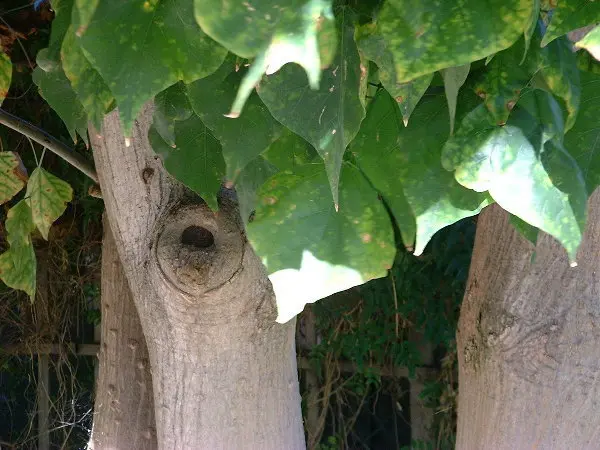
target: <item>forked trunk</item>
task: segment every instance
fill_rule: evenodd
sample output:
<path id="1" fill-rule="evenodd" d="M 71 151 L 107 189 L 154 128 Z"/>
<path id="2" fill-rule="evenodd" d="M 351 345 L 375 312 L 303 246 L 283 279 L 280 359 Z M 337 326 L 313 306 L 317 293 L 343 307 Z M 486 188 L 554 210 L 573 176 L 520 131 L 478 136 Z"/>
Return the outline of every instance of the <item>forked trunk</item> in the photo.
<path id="1" fill-rule="evenodd" d="M 232 191 L 223 189 L 219 197 L 219 211 L 213 212 L 194 194 L 171 178 L 151 150 L 147 137 L 152 114 L 148 106 L 135 124 L 131 147 L 126 147 L 117 114 L 113 113 L 105 119 L 102 132 L 91 132 L 104 200 L 126 275 L 129 281 L 147 342 L 153 382 L 157 437 L 159 449 L 304 449 L 304 443 L 294 345 L 294 320 L 282 326 L 275 322 L 276 313 L 273 292 L 263 266 L 246 240 Z"/>
<path id="2" fill-rule="evenodd" d="M 600 400 L 600 209 L 600 196 L 597 191 L 591 198 L 588 225 L 575 268 L 570 268 L 565 252 L 558 243 L 547 235 L 540 235 L 532 263 L 533 248 L 509 225 L 508 214 L 496 206 L 486 209 L 479 219 L 473 259 L 459 324 L 458 341 L 459 370 L 458 449 L 600 449 L 600 430 L 598 423 Z"/>

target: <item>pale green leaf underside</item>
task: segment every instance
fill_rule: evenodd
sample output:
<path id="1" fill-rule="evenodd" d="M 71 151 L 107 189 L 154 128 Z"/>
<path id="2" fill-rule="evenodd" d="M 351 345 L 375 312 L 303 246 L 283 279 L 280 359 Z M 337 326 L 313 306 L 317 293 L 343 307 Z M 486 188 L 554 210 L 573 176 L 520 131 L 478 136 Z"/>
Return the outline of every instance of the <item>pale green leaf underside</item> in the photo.
<path id="1" fill-rule="evenodd" d="M 404 127 L 395 102 L 386 91 L 381 91 L 374 100 L 355 140 L 350 147 L 361 169 L 377 189 L 382 193 L 391 209 L 398 224 L 405 245 L 420 256 L 431 238 L 438 230 L 461 219 L 478 214 L 488 203 L 485 195 L 474 192 L 459 185 L 450 173 L 443 169 L 440 162 L 441 151 L 449 131 L 448 108 L 444 96 L 427 97 L 418 105 L 408 126 Z"/>
<path id="2" fill-rule="evenodd" d="M 20 158 L 17 153 L 5 151 L 7 152 L 0 152 L 0 205 L 5 203 L 17 194 L 23 187 L 27 178 Z"/>
<path id="3" fill-rule="evenodd" d="M 130 133 L 133 121 L 146 101 L 164 89 L 180 80 L 190 82 L 209 75 L 219 67 L 226 55 L 226 50 L 204 34 L 194 19 L 192 2 L 188 0 L 128 0 L 101 0 L 79 41 L 88 59 L 105 81 L 116 99 L 126 135 Z"/>
<path id="4" fill-rule="evenodd" d="M 576 252 L 581 241 L 582 226 L 585 221 L 585 205 L 587 195 L 583 179 L 576 165 L 563 161 L 566 154 L 549 140 L 550 136 L 546 136 L 540 129 L 535 119 L 523 110 L 514 112 L 506 126 L 499 127 L 490 122 L 489 114 L 482 105 L 468 114 L 455 134 L 445 145 L 442 158 L 445 168 L 455 171 L 455 177 L 462 185 L 480 192 L 487 191 L 500 206 L 530 224 L 552 235 L 565 247 L 571 261 L 575 261 Z M 575 187 L 565 188 L 565 179 Z"/>
<path id="5" fill-rule="evenodd" d="M 392 53 L 398 81 L 405 82 L 441 69 L 463 65 L 482 58 L 509 47 L 529 29 L 533 6 L 531 0 L 460 0 L 456 1 L 436 0 L 425 2 L 418 0 L 388 0 L 384 4 L 377 20 L 378 31 L 386 41 L 387 49 Z"/>
<path id="6" fill-rule="evenodd" d="M 27 186 L 26 196 L 29 200 L 31 209 L 33 222 L 37 227 L 43 237 L 47 240 L 50 227 L 62 214 L 66 208 L 68 202 L 71 201 L 73 191 L 69 184 L 46 171 L 38 166 L 32 173 Z"/>
<path id="7" fill-rule="evenodd" d="M 280 172 L 267 181 L 261 190 L 254 220 L 247 227 L 249 240 L 267 268 L 276 296 L 279 322 L 286 322 L 302 310 L 305 304 L 385 275 L 393 262 L 395 251 L 393 232 L 389 217 L 377 195 L 358 170 L 347 164 L 343 165 L 339 189 L 340 196 L 339 213 L 328 198 L 329 185 L 323 163 L 303 165 L 294 172 Z"/>
<path id="8" fill-rule="evenodd" d="M 576 45 L 577 47 L 586 49 L 596 60 L 600 61 L 600 26 L 597 26 L 591 31 L 582 39 L 577 42 Z"/>
<path id="9" fill-rule="evenodd" d="M 7 95 L 8 91 L 10 87 L 12 76 L 12 64 L 10 59 L 7 54 L 0 50 L 0 106 Z"/>

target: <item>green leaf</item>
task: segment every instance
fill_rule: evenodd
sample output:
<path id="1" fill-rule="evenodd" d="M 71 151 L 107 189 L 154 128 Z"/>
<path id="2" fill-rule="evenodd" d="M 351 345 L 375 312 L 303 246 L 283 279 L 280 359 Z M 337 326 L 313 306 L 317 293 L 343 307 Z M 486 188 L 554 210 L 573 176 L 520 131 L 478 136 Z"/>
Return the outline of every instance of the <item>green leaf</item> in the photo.
<path id="1" fill-rule="evenodd" d="M 297 167 L 314 161 L 318 156 L 314 148 L 305 140 L 286 128 L 278 139 L 272 143 L 269 147 L 263 154 L 264 158 L 280 170 L 289 170 L 294 171 Z"/>
<path id="2" fill-rule="evenodd" d="M 19 192 L 21 191 L 27 180 L 27 174 L 22 162 L 18 154 L 14 152 L 7 152 L 0 152 L 0 204 L 4 204 L 11 199 Z"/>
<path id="3" fill-rule="evenodd" d="M 342 166 L 342 174 L 339 187 L 340 201 L 338 213 L 328 198 L 329 187 L 326 172 L 322 164 L 310 164 L 300 167 L 294 172 L 282 172 L 272 177 L 262 188 L 254 220 L 247 227 L 249 240 L 266 267 L 276 295 L 278 310 L 278 323 L 286 322 L 302 310 L 305 304 L 385 275 L 393 263 L 395 248 L 392 226 L 383 204 L 378 200 L 377 195 L 357 169 L 346 163 Z"/>
<path id="4" fill-rule="evenodd" d="M 0 255 L 0 278 L 8 287 L 25 291 L 33 301 L 35 295 L 36 283 L 36 260 L 31 238 L 31 233 L 35 227 L 32 221 L 32 216 L 31 211 L 26 200 L 22 200 L 9 210 L 6 221 L 7 239 L 10 246 L 9 250 Z"/>
<path id="5" fill-rule="evenodd" d="M 51 226 L 63 213 L 66 208 L 67 203 L 72 200 L 72 189 L 69 184 L 53 175 L 38 166 L 33 172 L 27 185 L 26 197 L 29 198 L 33 222 L 37 227 L 44 239 L 48 240 L 48 233 Z"/>
<path id="6" fill-rule="evenodd" d="M 217 193 L 221 185 L 225 170 L 225 164 L 221 151 L 221 144 L 195 114 L 188 119 L 174 123 L 175 139 L 175 148 L 168 145 L 160 136 L 154 127 L 150 128 L 149 139 L 154 151 L 162 157 L 166 169 L 171 175 L 194 191 L 214 210 L 218 210 Z"/>
<path id="7" fill-rule="evenodd" d="M 99 130 L 101 126 L 104 115 L 109 111 L 114 102 L 114 97 L 106 84 L 100 75 L 90 64 L 80 47 L 75 35 L 74 29 L 71 25 L 68 30 L 62 43 L 61 53 L 63 70 L 77 96 L 93 125 Z"/>
<path id="8" fill-rule="evenodd" d="M 593 193 L 600 183 L 600 74 L 581 72 L 582 103 L 578 118 L 573 127 L 565 136 L 564 145 L 577 162 L 583 173 L 586 183 L 588 192 Z"/>
<path id="9" fill-rule="evenodd" d="M 536 29 L 539 16 L 540 8 L 540 4 L 541 0 L 533 0 L 533 4 L 532 8 L 530 12 L 530 16 L 528 25 L 524 33 L 524 51 L 522 57 L 521 64 L 525 59 L 528 51 L 530 47 L 533 35 Z"/>
<path id="10" fill-rule="evenodd" d="M 154 100 L 153 126 L 165 142 L 171 146 L 175 146 L 175 122 L 185 120 L 191 117 L 193 113 L 192 108 L 187 97 L 187 92 L 184 83 L 179 82 L 158 93 Z"/>
<path id="11" fill-rule="evenodd" d="M 75 29 L 76 36 L 80 36 L 84 33 L 96 10 L 100 1 L 101 0 L 75 0 L 75 6 L 72 10 L 72 17 L 71 22 Z"/>
<path id="12" fill-rule="evenodd" d="M 579 48 L 583 48 L 587 50 L 595 59 L 600 61 L 600 26 L 597 26 L 585 36 L 574 45 Z"/>
<path id="13" fill-rule="evenodd" d="M 318 90 L 311 89 L 302 70 L 296 66 L 288 65 L 275 74 L 265 78 L 257 91 L 273 116 L 291 130 L 305 139 L 314 146 L 324 161 L 333 196 L 334 203 L 338 205 L 338 188 L 341 164 L 346 147 L 356 134 L 365 113 L 360 95 L 362 83 L 366 83 L 367 71 L 361 62 L 353 36 L 353 30 L 349 21 L 349 11 L 346 7 L 341 13 L 339 20 L 341 28 L 339 50 L 331 67 L 323 72 L 321 83 Z"/>
<path id="14" fill-rule="evenodd" d="M 525 64 L 521 64 L 525 50 L 524 45 L 524 40 L 519 40 L 516 44 L 503 51 L 496 53 L 494 58 L 487 64 L 485 73 L 476 81 L 475 90 L 480 97 L 484 99 L 484 104 L 491 114 L 496 124 L 501 125 L 505 124 L 512 110 L 517 103 L 523 89 L 530 83 L 533 76 L 538 70 L 538 63 L 530 61 L 537 58 L 531 54 L 540 50 L 534 45 L 527 55 Z"/>
<path id="15" fill-rule="evenodd" d="M 81 103 L 61 67 L 49 72 L 44 71 L 39 67 L 33 70 L 32 78 L 34 83 L 38 86 L 40 94 L 58 115 L 64 123 L 73 141 L 77 142 L 77 135 L 81 136 L 87 144 L 87 115 Z"/>
<path id="16" fill-rule="evenodd" d="M 227 178 L 235 182 L 237 177 L 247 164 L 253 160 L 272 144 L 280 135 L 283 128 L 271 115 L 256 93 L 249 97 L 244 114 L 235 120 L 224 116 L 228 111 L 243 76 L 243 70 L 235 71 L 234 59 L 230 57 L 223 64 L 213 75 L 192 83 L 187 86 L 188 97 L 194 111 L 219 140 L 222 146 L 223 156 L 227 165 Z"/>
<path id="17" fill-rule="evenodd" d="M 146 101 L 164 89 L 180 80 L 190 82 L 213 73 L 221 64 L 227 51 L 203 33 L 194 19 L 193 6 L 191 0 L 128 0 L 103 0 L 98 5 L 79 41 L 88 59 L 106 82 L 116 99 L 126 135 L 130 134 L 133 121 Z"/>
<path id="18" fill-rule="evenodd" d="M 531 37 L 532 46 L 523 60 L 525 42 L 522 40 L 508 49 L 498 53 L 487 67 L 488 69 L 476 84 L 475 89 L 479 96 L 483 98 L 487 108 L 491 112 L 496 124 L 501 125 L 505 124 L 513 108 L 518 101 L 523 90 L 530 85 L 543 89 L 556 95 L 563 99 L 569 113 L 566 125 L 567 130 L 575 123 L 580 103 L 580 83 L 576 57 L 571 50 L 570 44 L 566 38 L 557 40 L 544 48 L 540 47 L 540 34 L 536 33 Z"/>
<path id="19" fill-rule="evenodd" d="M 385 40 L 388 49 L 393 55 L 398 82 L 407 82 L 424 75 L 450 67 L 463 65 L 482 58 L 511 46 L 530 27 L 533 4 L 530 0 L 491 0 L 484 2 L 477 0 L 462 0 L 454 2 L 439 0 L 425 2 L 418 0 L 387 0 L 379 13 L 377 22 L 378 30 Z"/>
<path id="20" fill-rule="evenodd" d="M 61 57 L 60 53 L 63 40 L 70 25 L 73 4 L 73 0 L 52 0 L 52 8 L 54 12 L 54 18 L 52 22 L 51 30 L 48 48 L 40 50 L 36 57 L 36 62 L 45 72 L 50 72 L 61 68 Z"/>
<path id="21" fill-rule="evenodd" d="M 519 233 L 535 246 L 536 246 L 539 233 L 539 229 L 533 226 L 516 216 L 511 214 L 510 217 L 510 222 Z"/>
<path id="22" fill-rule="evenodd" d="M 357 159 L 359 166 L 374 186 L 382 193 L 398 224 L 405 246 L 415 249 L 415 254 L 420 255 L 431 238 L 438 230 L 463 218 L 475 215 L 488 203 L 485 196 L 466 189 L 458 184 L 450 173 L 443 169 L 440 162 L 441 150 L 448 136 L 449 117 L 446 102 L 443 96 L 426 96 L 415 110 L 410 124 L 406 128 L 401 125 L 402 120 L 393 98 L 385 91 L 380 91 L 372 102 L 367 115 L 356 138 L 349 147 Z"/>
<path id="23" fill-rule="evenodd" d="M 541 45 L 545 46 L 555 39 L 571 31 L 600 21 L 600 3 L 594 0 L 560 0 L 557 4 L 552 13 L 551 20 L 542 41 Z"/>
<path id="24" fill-rule="evenodd" d="M 470 63 L 461 66 L 453 67 L 441 70 L 441 72 L 444 82 L 445 91 L 448 104 L 450 124 L 450 133 L 453 134 L 458 94 L 459 89 L 465 82 L 470 70 Z"/>
<path id="25" fill-rule="evenodd" d="M 12 64 L 10 59 L 8 55 L 0 50 L 0 106 L 8 94 L 8 91 L 10 87 L 12 76 Z"/>
<path id="26" fill-rule="evenodd" d="M 260 156 L 249 163 L 243 170 L 237 180 L 235 187 L 238 199 L 240 213 L 245 225 L 249 222 L 256 206 L 258 189 L 272 176 L 278 172 L 278 168 Z"/>
<path id="27" fill-rule="evenodd" d="M 445 169 L 455 170 L 455 177 L 462 185 L 480 192 L 488 191 L 495 201 L 506 210 L 530 224 L 554 236 L 566 249 L 570 259 L 573 264 L 580 241 L 585 220 L 585 206 L 587 194 L 583 177 L 577 165 L 562 147 L 559 139 L 562 129 L 561 109 L 551 95 L 541 91 L 531 91 L 522 97 L 519 103 L 521 107 L 513 112 L 506 126 L 500 127 L 493 124 L 484 106 L 479 106 L 465 117 L 455 135 L 449 139 L 444 148 L 442 158 Z"/>
<path id="28" fill-rule="evenodd" d="M 368 24 L 361 27 L 357 30 L 357 42 L 360 52 L 367 58 L 375 63 L 378 67 L 381 82 L 386 89 L 396 100 L 402 114 L 404 124 L 406 126 L 413 111 L 431 83 L 434 73 L 430 73 L 417 78 L 409 82 L 403 83 L 398 80 L 394 62 L 393 54 L 387 47 L 385 39 L 375 31 L 374 24 Z"/>
<path id="29" fill-rule="evenodd" d="M 264 74 L 268 75 L 276 72 L 284 65 L 291 62 L 297 63 L 305 69 L 311 89 L 318 89 L 320 80 L 322 64 L 320 58 L 321 53 L 328 54 L 333 53 L 335 46 L 335 40 L 331 38 L 329 31 L 327 31 L 326 38 L 320 45 L 317 38 L 318 30 L 322 27 L 326 30 L 331 30 L 334 23 L 330 0 L 308 0 L 299 10 L 286 15 L 282 18 L 267 48 L 257 55 L 241 84 L 228 117 L 235 118 L 239 116 L 246 101 L 256 85 Z M 251 27 L 244 26 L 243 30 L 254 31 Z M 195 3 L 206 4 L 203 0 Z"/>

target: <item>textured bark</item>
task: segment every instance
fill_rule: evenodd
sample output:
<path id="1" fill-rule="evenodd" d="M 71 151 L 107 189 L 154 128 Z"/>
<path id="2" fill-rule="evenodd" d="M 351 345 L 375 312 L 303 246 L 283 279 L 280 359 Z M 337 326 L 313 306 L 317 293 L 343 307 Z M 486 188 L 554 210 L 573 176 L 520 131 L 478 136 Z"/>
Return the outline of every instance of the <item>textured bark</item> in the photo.
<path id="1" fill-rule="evenodd" d="M 148 347 L 153 381 L 158 444 L 160 449 L 299 449 L 304 447 L 294 343 L 294 321 L 282 325 L 275 323 L 276 313 L 272 288 L 261 263 L 246 240 L 232 191 L 221 190 L 218 212 L 213 212 L 194 194 L 170 178 L 149 146 L 147 133 L 151 118 L 151 108 L 147 107 L 134 126 L 132 144 L 127 148 L 115 112 L 105 119 L 102 133 L 91 132 L 103 196 L 120 255 L 141 320 Z"/>
<path id="2" fill-rule="evenodd" d="M 509 223 L 507 214 L 495 206 L 487 209 L 480 216 L 466 295 L 462 307 L 458 333 L 459 385 L 457 449 L 598 449 L 600 440 L 598 413 L 600 402 L 600 310 L 599 294 L 600 242 L 600 197 L 596 191 L 590 202 L 588 225 L 578 257 L 578 267 L 570 268 L 565 252 L 556 241 L 546 235 L 540 235 L 532 263 L 533 247 L 514 231 Z"/>
<path id="3" fill-rule="evenodd" d="M 104 234 L 102 251 L 101 328 L 101 345 L 99 355 L 99 371 L 96 389 L 95 411 L 92 436 L 89 445 L 92 450 L 152 450 L 157 448 L 155 428 L 152 385 L 147 348 L 138 314 L 122 267 L 109 223 L 105 215 L 104 220 Z"/>

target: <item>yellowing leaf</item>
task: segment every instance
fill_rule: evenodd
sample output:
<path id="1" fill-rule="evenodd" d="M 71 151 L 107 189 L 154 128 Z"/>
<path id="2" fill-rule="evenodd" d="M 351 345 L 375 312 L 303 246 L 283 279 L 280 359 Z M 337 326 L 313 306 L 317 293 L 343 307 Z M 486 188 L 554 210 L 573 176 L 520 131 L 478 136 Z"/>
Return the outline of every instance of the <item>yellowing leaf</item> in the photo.
<path id="1" fill-rule="evenodd" d="M 591 31 L 582 39 L 576 43 L 577 47 L 586 49 L 596 60 L 600 61 L 600 26 L 597 26 Z"/>
<path id="2" fill-rule="evenodd" d="M 32 220 L 44 238 L 48 240 L 48 233 L 51 226 L 62 214 L 66 208 L 66 204 L 72 199 L 72 189 L 69 184 L 51 174 L 38 166 L 33 172 L 28 183 L 27 188 L 26 195 L 29 199 L 32 212 Z"/>
<path id="3" fill-rule="evenodd" d="M 0 205 L 8 201 L 22 189 L 27 179 L 27 174 L 18 154 L 13 152 L 0 152 Z"/>
<path id="4" fill-rule="evenodd" d="M 7 95 L 11 82 L 12 74 L 12 64 L 10 59 L 7 54 L 1 51 L 0 47 L 0 106 Z"/>

